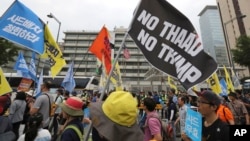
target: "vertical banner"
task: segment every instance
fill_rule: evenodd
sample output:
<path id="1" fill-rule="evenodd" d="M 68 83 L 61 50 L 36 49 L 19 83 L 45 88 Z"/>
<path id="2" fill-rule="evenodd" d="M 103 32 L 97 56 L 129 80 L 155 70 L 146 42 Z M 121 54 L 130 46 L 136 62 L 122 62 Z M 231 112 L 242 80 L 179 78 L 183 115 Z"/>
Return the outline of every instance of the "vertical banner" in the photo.
<path id="1" fill-rule="evenodd" d="M 232 82 L 229 74 L 226 67 L 224 65 L 225 79 L 227 86 L 228 92 L 227 90 L 228 94 L 230 92 L 234 92 L 234 86 Z"/>
<path id="2" fill-rule="evenodd" d="M 61 86 L 65 88 L 65 90 L 67 90 L 71 93 L 74 89 L 76 85 L 76 83 L 74 77 L 74 73 L 73 69 L 74 67 L 74 63 L 73 60 L 69 66 L 68 71 L 61 85 Z"/>
<path id="3" fill-rule="evenodd" d="M 216 72 L 208 79 L 208 82 L 211 88 L 214 93 L 218 94 L 222 93 L 222 91 L 220 83 Z"/>
<path id="4" fill-rule="evenodd" d="M 189 89 L 195 85 L 204 81 L 212 74 L 217 70 L 217 64 L 213 58 L 206 53 L 201 45 L 201 42 L 191 22 L 180 12 L 165 0 L 142 0 L 134 15 L 134 17 L 128 32 L 131 37 L 142 52 L 149 63 L 157 69 L 174 77 L 178 79 L 185 89 Z"/>
<path id="5" fill-rule="evenodd" d="M 1 67 L 0 68 L 0 96 L 7 93 L 12 92 L 12 89 L 9 84 L 5 77 Z"/>
<path id="6" fill-rule="evenodd" d="M 50 65 L 51 69 L 51 74 L 53 78 L 57 75 L 66 64 L 66 62 L 61 51 L 61 50 L 54 39 L 47 25 L 45 25 L 45 29 L 44 33 L 45 41 L 44 45 L 45 47 L 45 52 L 40 56 L 43 58 L 48 58 L 49 60 Z"/>
<path id="7" fill-rule="evenodd" d="M 119 89 L 120 91 L 123 90 L 122 81 L 121 77 L 120 68 L 118 62 L 115 64 L 115 67 L 111 75 L 111 78 L 110 79 L 112 83 L 113 83 L 116 88 L 117 92 Z"/>

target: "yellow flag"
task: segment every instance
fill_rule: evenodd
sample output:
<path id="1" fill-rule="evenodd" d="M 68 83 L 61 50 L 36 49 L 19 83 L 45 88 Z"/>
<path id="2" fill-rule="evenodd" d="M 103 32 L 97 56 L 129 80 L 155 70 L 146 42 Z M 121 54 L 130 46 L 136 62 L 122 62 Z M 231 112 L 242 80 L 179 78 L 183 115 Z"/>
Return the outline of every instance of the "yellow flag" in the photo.
<path id="1" fill-rule="evenodd" d="M 177 88 L 176 85 L 175 85 L 173 80 L 169 74 L 168 76 L 168 83 L 170 87 L 171 88 L 175 89 L 176 93 L 177 92 Z"/>
<path id="2" fill-rule="evenodd" d="M 209 84 L 213 92 L 216 92 L 214 93 L 218 94 L 222 93 L 221 87 L 216 71 L 207 81 Z"/>
<path id="3" fill-rule="evenodd" d="M 64 59 L 61 51 L 59 47 L 55 41 L 47 25 L 45 25 L 45 29 L 44 34 L 45 41 L 44 46 L 45 50 L 43 54 L 40 56 L 43 58 L 48 58 L 51 68 L 51 74 L 53 78 L 57 75 L 66 64 L 65 59 Z"/>
<path id="4" fill-rule="evenodd" d="M 225 78 L 227 86 L 227 90 L 228 94 L 230 91 L 233 92 L 234 92 L 234 87 L 231 80 L 229 73 L 228 73 L 226 68 L 224 65 L 225 77 Z"/>
<path id="5" fill-rule="evenodd" d="M 113 71 L 111 75 L 111 78 L 110 79 L 112 83 L 113 83 L 116 88 L 116 91 L 120 91 L 123 90 L 121 76 L 120 70 L 119 63 L 117 62 Z"/>
<path id="6" fill-rule="evenodd" d="M 0 69 L 0 95 L 6 94 L 7 93 L 12 92 L 12 89 L 9 84 L 5 77 L 3 72 L 1 68 Z"/>

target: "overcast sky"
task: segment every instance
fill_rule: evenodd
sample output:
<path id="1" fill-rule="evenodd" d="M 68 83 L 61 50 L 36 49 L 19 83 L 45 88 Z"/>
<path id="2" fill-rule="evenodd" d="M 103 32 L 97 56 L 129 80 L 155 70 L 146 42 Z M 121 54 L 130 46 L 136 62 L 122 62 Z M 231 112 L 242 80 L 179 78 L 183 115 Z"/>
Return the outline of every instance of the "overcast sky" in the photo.
<path id="1" fill-rule="evenodd" d="M 78 31 L 83 30 L 92 30 L 99 31 L 104 24 L 109 30 L 113 30 L 114 27 L 118 27 L 122 26 L 126 28 L 128 27 L 132 19 L 132 14 L 135 8 L 140 0 L 18 0 L 20 1 L 29 8 L 41 18 L 44 22 L 48 22 L 50 29 L 56 40 L 56 38 L 59 25 L 54 19 L 47 18 L 47 14 L 51 13 L 62 23 L 60 32 L 59 41 L 61 41 L 64 36 L 63 31 L 70 31 L 74 30 Z M 180 11 L 189 18 L 200 35 L 199 24 L 199 19 L 198 15 L 201 11 L 206 5 L 216 5 L 216 0 L 166 0 L 169 2 Z M 2 15 L 15 0 L 1 0 L 0 5 L 0 14 Z"/>

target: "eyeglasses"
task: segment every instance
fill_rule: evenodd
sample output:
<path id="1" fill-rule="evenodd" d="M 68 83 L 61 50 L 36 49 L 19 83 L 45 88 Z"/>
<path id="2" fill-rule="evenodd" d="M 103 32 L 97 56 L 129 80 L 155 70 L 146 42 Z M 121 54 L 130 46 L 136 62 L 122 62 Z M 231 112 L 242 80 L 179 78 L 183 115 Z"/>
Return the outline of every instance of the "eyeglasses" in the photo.
<path id="1" fill-rule="evenodd" d="M 207 104 L 211 105 L 211 103 L 209 102 L 198 100 L 197 103 L 200 104 Z"/>

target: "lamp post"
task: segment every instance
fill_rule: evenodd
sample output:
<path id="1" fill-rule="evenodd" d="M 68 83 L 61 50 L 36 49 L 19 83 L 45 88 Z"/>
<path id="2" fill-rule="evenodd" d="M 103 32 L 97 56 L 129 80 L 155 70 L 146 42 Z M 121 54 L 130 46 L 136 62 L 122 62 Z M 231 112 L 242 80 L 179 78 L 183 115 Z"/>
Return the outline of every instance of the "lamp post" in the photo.
<path id="1" fill-rule="evenodd" d="M 231 49 L 229 41 L 229 38 L 226 26 L 230 23 L 237 19 L 241 19 L 246 17 L 246 15 L 239 15 L 241 16 L 237 16 L 224 23 L 223 22 L 224 36 L 226 45 L 227 55 L 229 60 L 229 64 L 231 68 L 233 68 L 234 73 L 236 74 L 235 67 L 233 60 L 232 54 L 230 49 Z"/>
<path id="2" fill-rule="evenodd" d="M 51 12 L 48 16 L 47 14 L 47 17 L 55 19 L 56 21 L 59 25 L 57 36 L 56 42 L 58 43 L 59 35 L 60 33 L 61 23 Z"/>

